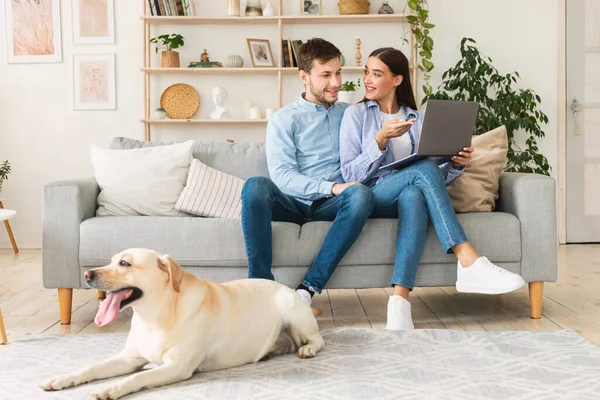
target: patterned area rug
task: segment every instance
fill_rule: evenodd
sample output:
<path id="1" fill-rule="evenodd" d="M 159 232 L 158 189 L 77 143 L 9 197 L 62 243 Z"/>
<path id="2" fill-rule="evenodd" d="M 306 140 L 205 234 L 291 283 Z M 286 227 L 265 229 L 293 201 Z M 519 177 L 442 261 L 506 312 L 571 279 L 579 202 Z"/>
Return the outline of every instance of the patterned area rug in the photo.
<path id="1" fill-rule="evenodd" d="M 322 331 L 327 346 L 315 359 L 302 360 L 293 355 L 280 356 L 267 361 L 222 371 L 203 374 L 196 373 L 189 381 L 145 391 L 125 397 L 129 399 L 302 399 L 497 399 L 598 399 L 600 391 L 600 348 L 571 330 L 548 332 L 470 332 L 439 330 L 417 330 L 409 332 L 391 332 L 372 329 L 337 328 Z M 118 352 L 124 345 L 126 334 L 104 334 L 100 335 L 33 335 L 0 347 L 0 399 L 84 399 L 96 388 L 113 379 L 58 392 L 44 392 L 37 386 L 44 378 L 79 368 Z"/>

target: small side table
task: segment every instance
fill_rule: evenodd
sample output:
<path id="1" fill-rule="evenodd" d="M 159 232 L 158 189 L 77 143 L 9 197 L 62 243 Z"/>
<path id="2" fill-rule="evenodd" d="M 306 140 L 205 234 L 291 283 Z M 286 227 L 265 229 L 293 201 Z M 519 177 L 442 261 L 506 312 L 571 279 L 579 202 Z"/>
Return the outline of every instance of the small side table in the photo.
<path id="1" fill-rule="evenodd" d="M 19 254 L 19 251 L 8 220 L 16 215 L 17 213 L 16 211 L 4 208 L 1 199 L 0 201 L 0 221 L 4 221 L 4 224 L 10 240 L 15 254 Z"/>

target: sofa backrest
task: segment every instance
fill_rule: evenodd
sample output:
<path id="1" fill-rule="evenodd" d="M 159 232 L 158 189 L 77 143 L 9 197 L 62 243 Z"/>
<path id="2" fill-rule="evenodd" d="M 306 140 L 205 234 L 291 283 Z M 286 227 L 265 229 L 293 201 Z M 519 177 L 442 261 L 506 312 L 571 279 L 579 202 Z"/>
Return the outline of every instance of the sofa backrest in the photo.
<path id="1" fill-rule="evenodd" d="M 194 141 L 193 150 L 193 157 L 213 168 L 238 177 L 244 179 L 254 176 L 262 176 L 269 177 L 266 159 L 265 142 L 250 142 L 236 143 L 201 141 Z M 111 142 L 110 149 L 130 149 L 154 146 L 169 145 L 177 142 L 160 142 L 144 141 L 123 137 L 115 137 Z"/>

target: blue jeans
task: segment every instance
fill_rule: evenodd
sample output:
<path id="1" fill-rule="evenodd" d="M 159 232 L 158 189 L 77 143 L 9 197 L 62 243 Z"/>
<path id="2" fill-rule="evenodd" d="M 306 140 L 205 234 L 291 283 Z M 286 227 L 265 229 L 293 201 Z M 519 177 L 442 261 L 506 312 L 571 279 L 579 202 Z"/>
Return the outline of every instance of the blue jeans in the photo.
<path id="1" fill-rule="evenodd" d="M 398 218 L 398 229 L 396 241 L 396 256 L 393 276 L 391 281 L 391 285 L 399 285 L 413 289 L 418 266 L 424 248 L 428 222 L 430 218 L 443 248 L 447 254 L 452 253 L 452 247 L 458 244 L 467 242 L 466 236 L 456 216 L 440 169 L 436 163 L 430 160 L 423 160 L 397 171 L 383 178 L 371 188 L 375 197 L 375 205 L 372 218 Z"/>
<path id="2" fill-rule="evenodd" d="M 251 177 L 245 184 L 242 191 L 242 224 L 249 266 L 249 277 L 275 280 L 271 270 L 272 260 L 272 221 L 292 222 L 301 225 L 309 221 L 333 221 L 320 250 L 304 278 L 302 284 L 317 293 L 322 291 L 333 273 L 337 265 L 358 237 L 373 208 L 374 196 L 370 189 L 363 185 L 353 185 L 347 188 L 338 196 L 316 201 L 309 206 L 282 192 L 270 179 L 263 177 Z"/>

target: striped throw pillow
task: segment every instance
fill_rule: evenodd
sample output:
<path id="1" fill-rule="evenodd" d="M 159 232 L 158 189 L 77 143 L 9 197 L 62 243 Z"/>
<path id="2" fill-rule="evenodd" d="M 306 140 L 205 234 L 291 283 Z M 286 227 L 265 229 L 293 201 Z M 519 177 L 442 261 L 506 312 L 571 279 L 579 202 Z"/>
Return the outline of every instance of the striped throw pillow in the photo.
<path id="1" fill-rule="evenodd" d="M 224 218 L 237 219 L 241 218 L 241 192 L 245 181 L 239 178 L 225 173 L 210 167 L 198 160 L 194 158 L 191 163 L 185 186 L 176 203 L 175 209 L 186 212 L 190 214 L 214 218 Z"/>

